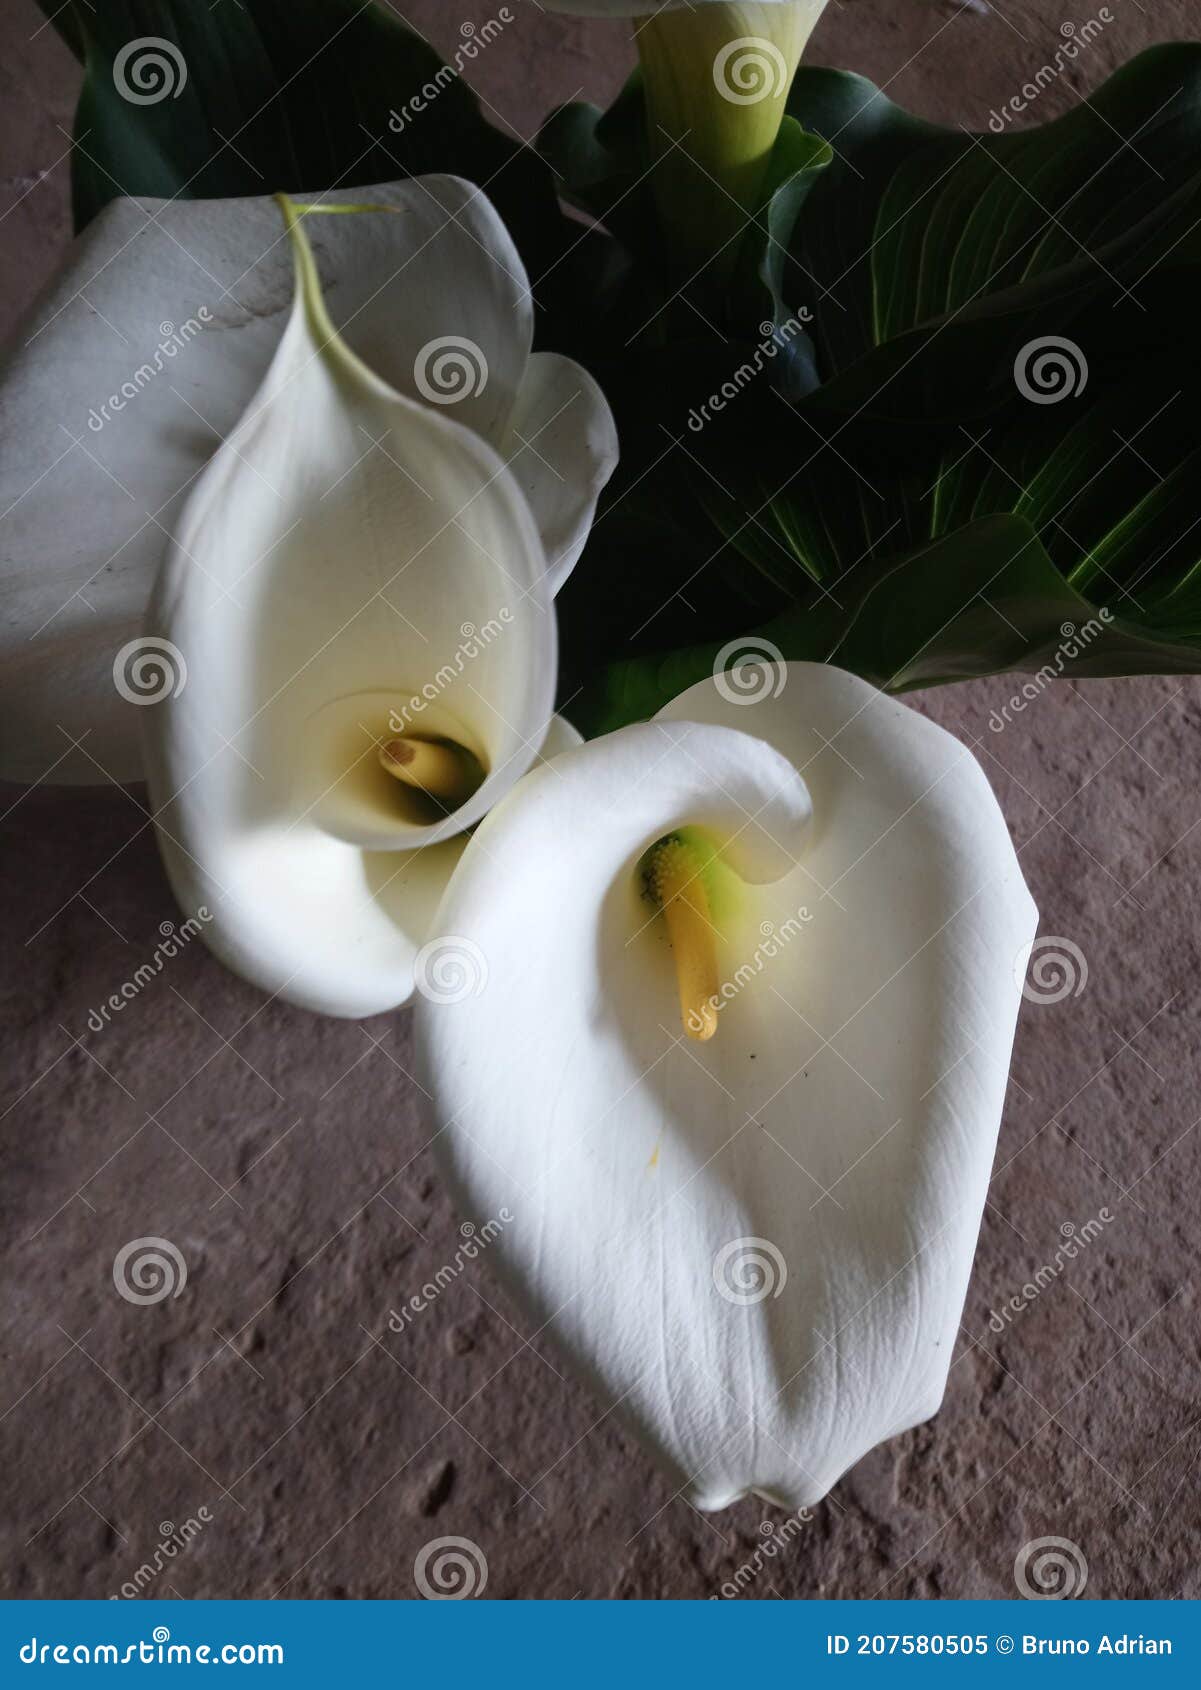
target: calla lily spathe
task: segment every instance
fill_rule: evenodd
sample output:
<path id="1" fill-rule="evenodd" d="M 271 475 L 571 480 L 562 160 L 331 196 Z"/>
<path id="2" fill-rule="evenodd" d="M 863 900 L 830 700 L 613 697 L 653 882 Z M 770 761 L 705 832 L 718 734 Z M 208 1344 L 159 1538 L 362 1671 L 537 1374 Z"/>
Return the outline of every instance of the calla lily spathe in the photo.
<path id="1" fill-rule="evenodd" d="M 787 1507 L 814 1504 L 867 1449 L 933 1415 L 944 1393 L 994 1152 L 1020 995 L 1020 963 L 1038 921 L 999 808 L 973 755 L 939 727 L 845 672 L 797 663 L 772 671 L 754 701 L 710 681 L 688 690 L 654 720 L 568 751 L 531 775 L 487 818 L 463 856 L 435 922 L 440 933 L 471 941 L 484 961 L 470 989 L 417 1005 L 422 1078 L 435 1099 L 438 1150 L 465 1214 L 512 1213 L 495 1254 L 532 1323 L 552 1334 L 605 1406 L 633 1427 L 696 1507 L 715 1510 L 752 1491 Z M 683 1036 L 676 999 L 685 964 L 647 893 L 646 852 L 664 839 L 709 840 L 719 855 L 702 870 L 717 958 L 716 1033 L 702 1042 Z"/>
<path id="2" fill-rule="evenodd" d="M 141 697 L 154 680 L 138 649 L 151 584 L 196 478 L 250 404 L 277 352 L 293 305 L 293 265 L 277 205 L 266 197 L 225 200 L 114 200 L 76 241 L 65 270 L 32 311 L 0 370 L 0 540 L 6 606 L 0 632 L 0 774 L 13 780 L 98 781 L 141 777 Z M 389 387 L 487 441 L 525 497 L 556 590 L 578 555 L 616 452 L 611 413 L 594 383 L 575 364 L 549 353 L 532 353 L 533 309 L 523 266 L 499 218 L 479 189 L 455 178 L 434 176 L 330 194 L 325 203 L 379 202 L 400 215 L 324 216 L 311 235 L 325 280 L 330 317 L 348 346 Z"/>
<path id="3" fill-rule="evenodd" d="M 639 54 L 646 108 L 646 142 L 652 161 L 651 180 L 677 281 L 689 285 L 698 282 L 719 301 L 724 298 L 726 280 L 737 262 L 738 243 L 760 201 L 792 81 L 810 35 L 825 8 L 826 0 L 654 0 L 549 0 L 554 9 L 575 14 L 626 15 L 636 20 L 633 35 Z"/>
<path id="4" fill-rule="evenodd" d="M 205 939 L 230 966 L 265 989 L 318 1012 L 363 1017 L 408 999 L 431 914 L 462 849 L 462 836 L 538 757 L 551 725 L 557 668 L 553 588 L 571 557 L 550 558 L 534 510 L 551 530 L 570 525 L 573 554 L 595 495 L 598 463 L 614 457 L 607 407 L 589 377 L 564 358 L 529 358 L 528 338 L 494 319 L 494 296 L 525 287 L 512 249 L 497 283 L 495 253 L 504 233 L 494 218 L 490 253 L 457 251 L 456 300 L 441 300 L 442 319 L 403 296 L 408 335 L 441 326 L 438 350 L 479 359 L 494 392 L 463 421 L 384 379 L 339 336 L 326 307 L 307 230 L 329 216 L 282 201 L 297 261 L 297 291 L 286 329 L 258 394 L 194 486 L 154 588 L 146 624 L 148 637 L 187 658 L 188 682 L 144 711 L 147 773 L 165 864 L 182 907 L 210 911 Z M 562 424 L 589 473 L 538 504 L 490 440 L 511 430 L 538 452 L 537 434 L 576 404 L 576 422 Z M 400 368 L 420 387 L 434 380 L 419 345 Z M 430 762 L 434 783 L 401 784 Z M 367 206 L 338 223 L 387 216 Z M 396 190 L 402 217 L 418 188 Z"/>

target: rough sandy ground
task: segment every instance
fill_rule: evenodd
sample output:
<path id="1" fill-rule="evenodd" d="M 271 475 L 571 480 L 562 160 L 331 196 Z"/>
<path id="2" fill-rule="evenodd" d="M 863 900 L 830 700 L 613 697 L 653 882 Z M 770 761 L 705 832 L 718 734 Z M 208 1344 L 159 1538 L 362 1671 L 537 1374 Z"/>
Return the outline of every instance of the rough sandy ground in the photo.
<path id="1" fill-rule="evenodd" d="M 203 1529 L 147 1589 L 154 1596 L 413 1596 L 413 1557 L 431 1539 L 455 1534 L 480 1546 L 492 1597 L 708 1597 L 749 1564 L 746 1597 L 1012 1596 L 1015 1554 L 1035 1537 L 1069 1538 L 1088 1565 L 1090 1597 L 1201 1596 L 1194 1462 L 1201 1451 L 1201 1357 L 1196 1301 L 1201 1159 L 1197 893 L 1201 878 L 1201 683 L 1156 680 L 1056 686 L 999 735 L 987 723 L 1012 684 L 978 683 L 916 701 L 981 749 L 1048 932 L 1069 938 L 1087 960 L 1087 984 L 1066 1002 L 1024 1005 L 994 1182 L 947 1398 L 938 1419 L 865 1458 L 778 1554 L 754 1555 L 780 1514 L 748 1502 L 716 1517 L 693 1514 L 513 1314 L 482 1263 L 400 1337 L 386 1331 L 387 1314 L 455 1253 L 460 1227 L 422 1147 L 405 1014 L 342 1025 L 263 1001 L 193 944 L 100 1033 L 87 1016 L 151 954 L 173 909 L 138 792 L 18 793 L 4 823 L 4 1211 L 3 1556 L 6 1595 L 100 1597 L 119 1591 L 172 1525 L 199 1518 Z M 980 126 L 1056 47 L 1063 0 L 963 7 L 920 0 L 832 0 L 813 56 L 864 71 L 925 115 Z M 56 263 L 68 232 L 66 163 L 75 71 L 30 4 L 13 2 L 0 27 L 5 227 L 0 282 L 5 327 Z M 529 8 L 481 62 L 479 84 L 499 114 L 527 136 L 546 107 L 581 90 L 607 98 L 630 59 L 627 26 L 546 18 Z M 1039 108 L 1058 113 L 1144 43 L 1188 34 L 1186 5 L 1109 0 L 1116 21 Z M 114 1295 L 112 1258 L 126 1240 L 158 1233 L 174 1240 L 188 1262 L 187 1294 L 143 1309 Z M 999 1334 L 988 1318 L 1104 1208 L 1104 1230 Z M 448 47 L 460 13 L 413 0 L 406 13 Z"/>

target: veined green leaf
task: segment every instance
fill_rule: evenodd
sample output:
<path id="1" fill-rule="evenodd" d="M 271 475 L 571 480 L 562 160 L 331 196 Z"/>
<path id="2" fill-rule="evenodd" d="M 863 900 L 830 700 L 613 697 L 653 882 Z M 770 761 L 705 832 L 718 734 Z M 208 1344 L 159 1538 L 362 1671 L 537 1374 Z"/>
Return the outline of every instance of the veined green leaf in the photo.
<path id="1" fill-rule="evenodd" d="M 732 645 L 729 662 L 761 655 L 834 663 L 894 693 L 1018 668 L 1042 678 L 1195 672 L 1201 665 L 1195 646 L 1154 633 L 1090 601 L 1061 577 L 1027 521 L 1010 516 L 987 518 L 861 574 L 853 596 L 790 609 L 735 642 L 708 642 L 660 657 L 642 657 L 611 666 L 573 706 L 573 720 L 590 736 L 652 715 L 669 700 L 714 670 L 723 647 Z"/>

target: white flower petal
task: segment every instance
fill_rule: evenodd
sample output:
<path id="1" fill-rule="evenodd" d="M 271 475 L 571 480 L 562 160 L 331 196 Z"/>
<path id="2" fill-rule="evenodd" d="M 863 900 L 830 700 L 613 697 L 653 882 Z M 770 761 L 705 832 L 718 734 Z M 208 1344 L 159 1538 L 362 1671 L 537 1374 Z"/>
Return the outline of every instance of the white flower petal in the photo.
<path id="1" fill-rule="evenodd" d="M 6 593 L 0 647 L 0 770 L 12 779 L 67 779 L 138 778 L 139 712 L 113 684 L 118 654 L 138 636 L 153 577 L 195 478 L 254 396 L 280 341 L 292 299 L 292 266 L 275 204 L 262 198 L 215 201 L 114 200 L 76 242 L 71 260 L 18 335 L 0 377 L 0 539 Z M 533 311 L 524 270 L 501 221 L 481 191 L 452 177 L 431 177 L 325 195 L 326 202 L 391 204 L 400 215 L 326 216 L 312 233 L 332 315 L 350 346 L 392 386 L 469 426 L 504 451 L 514 411 L 535 414 L 546 376 L 529 356 Z M 550 505 L 546 551 L 551 563 L 579 549 L 598 492 L 615 460 L 607 406 L 588 377 L 579 371 L 580 398 L 554 426 L 579 438 L 546 455 L 568 478 Z"/>
<path id="2" fill-rule="evenodd" d="M 547 1326 L 608 1407 L 630 1423 L 698 1507 L 720 1508 L 750 1490 L 793 1507 L 816 1502 L 865 1451 L 937 1410 L 951 1359 L 1000 1119 L 1019 995 L 1013 961 L 1037 923 L 1002 816 L 976 760 L 946 732 L 853 677 L 822 666 L 790 665 L 779 697 L 731 703 L 709 681 L 682 695 L 665 720 L 600 739 L 530 775 L 488 819 L 464 854 L 434 924 L 477 945 L 488 966 L 479 995 L 417 1007 L 423 1080 L 435 1099 L 439 1149 L 465 1214 L 513 1213 L 495 1254 L 534 1325 Z M 719 913 L 721 998 L 717 1035 L 703 1045 L 682 1038 L 666 926 L 640 896 L 639 853 L 683 820 L 705 823 L 742 855 L 741 872 L 778 874 Z M 806 833 L 800 775 L 814 812 Z"/>
<path id="3" fill-rule="evenodd" d="M 543 540 L 552 592 L 557 593 L 573 568 L 588 537 L 597 498 L 616 464 L 618 455 L 616 428 L 607 403 L 597 384 L 578 364 L 555 353 L 536 353 L 530 358 L 501 449 L 531 506 Z"/>
<path id="4" fill-rule="evenodd" d="M 325 316 L 311 258 L 301 246 L 302 288 L 260 393 L 196 484 L 156 584 L 147 629 L 187 670 L 180 688 L 144 710 L 147 770 L 167 868 L 184 910 L 210 909 L 206 938 L 231 965 L 264 988 L 330 1014 L 363 1015 L 405 1001 L 426 918 L 458 849 L 430 851 L 474 823 L 533 761 L 551 720 L 557 637 L 543 554 L 528 505 L 496 451 L 470 429 L 395 392 L 348 351 Z M 447 814 L 389 777 L 376 758 L 378 744 L 398 732 L 450 736 L 478 756 L 486 778 L 466 802 Z"/>
<path id="5" fill-rule="evenodd" d="M 292 1003 L 317 1013 L 362 1019 L 405 1003 L 414 991 L 414 959 L 435 931 L 434 916 L 470 836 L 464 833 L 438 844 L 408 851 L 365 851 L 313 829 L 278 826 L 218 840 L 215 872 L 206 872 L 170 839 L 160 836 L 175 889 L 186 914 L 198 917 L 206 944 L 235 972 Z M 578 734 L 560 717 L 553 718 L 538 761 L 580 743 Z"/>

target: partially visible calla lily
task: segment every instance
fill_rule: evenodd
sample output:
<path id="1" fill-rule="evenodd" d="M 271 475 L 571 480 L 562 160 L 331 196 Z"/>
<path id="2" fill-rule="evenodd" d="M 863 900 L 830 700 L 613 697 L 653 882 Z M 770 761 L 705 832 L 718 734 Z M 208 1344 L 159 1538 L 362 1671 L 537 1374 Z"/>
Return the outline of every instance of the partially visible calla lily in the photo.
<path id="1" fill-rule="evenodd" d="M 139 778 L 142 702 L 179 681 L 179 659 L 140 644 L 150 586 L 196 478 L 235 426 L 266 376 L 291 313 L 294 270 L 278 207 L 268 197 L 226 200 L 114 200 L 76 241 L 67 267 L 33 310 L 0 371 L 0 559 L 5 609 L 0 635 L 0 774 L 19 781 Z M 378 202 L 394 214 L 323 217 L 312 233 L 331 319 L 349 348 L 390 388 L 482 438 L 525 498 L 555 591 L 577 559 L 617 451 L 610 412 L 594 382 L 570 360 L 532 350 L 533 307 L 524 268 L 499 218 L 481 190 L 455 178 L 433 176 L 328 195 L 326 203 Z M 388 446 L 359 437 L 359 447 L 383 462 Z"/>
<path id="2" fill-rule="evenodd" d="M 648 142 L 654 163 L 653 182 L 661 219 L 671 238 L 673 260 L 683 282 L 702 270 L 709 285 L 718 284 L 734 264 L 738 239 L 759 200 L 791 84 L 806 44 L 827 0 L 665 0 L 547 0 L 553 9 L 579 14 L 624 15 L 638 19 L 635 32 L 646 95 Z"/>
<path id="3" fill-rule="evenodd" d="M 686 691 L 659 718 L 567 752 L 526 778 L 488 818 L 462 857 L 435 923 L 445 941 L 475 948 L 474 978 L 417 1008 L 422 1073 L 437 1105 L 438 1147 L 466 1214 L 512 1214 L 494 1250 L 532 1325 L 548 1328 L 603 1401 L 638 1432 L 696 1507 L 721 1508 L 750 1490 L 790 1507 L 816 1502 L 867 1449 L 933 1415 L 943 1397 L 993 1157 L 1020 994 L 1017 972 L 1038 920 L 998 806 L 974 757 L 942 729 L 852 676 L 821 665 L 769 669 L 754 696 L 712 681 Z"/>
<path id="4" fill-rule="evenodd" d="M 187 682 L 145 711 L 147 777 L 169 875 L 185 911 L 208 910 L 205 938 L 232 967 L 261 986 L 317 1011 L 359 1017 L 406 1001 L 434 907 L 462 847 L 461 837 L 536 759 L 549 731 L 557 673 L 553 578 L 532 503 L 511 467 L 481 431 L 389 383 L 338 335 L 325 304 L 307 231 L 318 217 L 281 200 L 296 258 L 297 290 L 287 326 L 258 395 L 194 486 L 154 589 L 145 630 L 150 643 L 187 661 Z M 526 400 L 527 347 L 500 334 L 491 348 L 502 396 L 488 401 L 502 430 L 517 411 L 532 430 L 552 388 L 561 409 L 583 396 L 583 428 L 608 415 L 588 377 L 564 359 L 544 360 Z M 473 344 L 494 287 L 492 258 L 477 252 L 471 275 L 457 274 L 457 309 L 442 320 L 462 344 Z M 378 215 L 368 206 L 342 222 Z"/>

